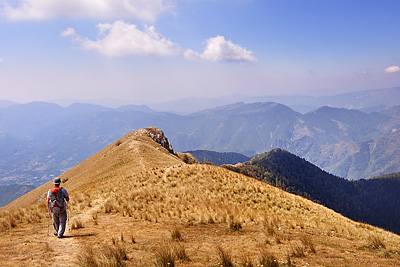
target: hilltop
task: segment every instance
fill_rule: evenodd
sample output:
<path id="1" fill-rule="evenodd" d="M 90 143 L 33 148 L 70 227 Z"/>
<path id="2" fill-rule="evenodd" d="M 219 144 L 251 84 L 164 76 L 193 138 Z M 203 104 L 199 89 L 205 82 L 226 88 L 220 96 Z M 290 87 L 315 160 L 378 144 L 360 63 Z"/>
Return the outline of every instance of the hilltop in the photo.
<path id="1" fill-rule="evenodd" d="M 275 149 L 268 152 L 255 156 L 251 160 L 235 166 L 228 165 L 224 166 L 229 169 L 245 174 L 285 190 L 285 191 L 305 197 L 311 200 L 322 204 L 354 220 L 366 222 L 395 232 L 400 234 L 400 212 L 398 208 L 400 205 L 400 173 L 394 173 L 390 175 L 363 180 L 352 181 L 327 173 L 316 166 L 299 157 L 281 149 Z"/>
<path id="2" fill-rule="evenodd" d="M 1 209 L 0 220 L 0 262 L 2 266 L 34 265 L 72 266 L 95 266 L 95 264 L 113 266 L 167 266 L 167 257 L 175 257 L 175 261 L 170 260 L 170 266 L 329 266 L 400 266 L 400 236 L 369 225 L 353 221 L 325 207 L 250 177 L 211 164 L 185 164 L 173 151 L 162 131 L 156 128 L 146 128 L 131 133 L 113 143 L 60 176 L 71 197 L 69 208 L 71 229 L 66 232 L 67 239 L 59 239 L 46 235 L 48 219 L 44 202 L 36 203 L 51 185 L 46 183 Z"/>

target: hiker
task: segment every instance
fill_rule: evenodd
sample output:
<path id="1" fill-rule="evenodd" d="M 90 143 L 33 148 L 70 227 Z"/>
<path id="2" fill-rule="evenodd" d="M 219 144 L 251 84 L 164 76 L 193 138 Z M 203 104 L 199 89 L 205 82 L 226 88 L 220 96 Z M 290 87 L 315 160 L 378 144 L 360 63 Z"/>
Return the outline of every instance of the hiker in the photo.
<path id="1" fill-rule="evenodd" d="M 47 203 L 49 210 L 52 214 L 54 230 L 54 235 L 60 238 L 64 237 L 64 233 L 65 231 L 67 218 L 66 205 L 64 198 L 68 203 L 69 197 L 68 193 L 66 189 L 60 187 L 61 182 L 61 178 L 55 178 L 52 182 L 55 188 L 49 189 L 47 196 Z"/>

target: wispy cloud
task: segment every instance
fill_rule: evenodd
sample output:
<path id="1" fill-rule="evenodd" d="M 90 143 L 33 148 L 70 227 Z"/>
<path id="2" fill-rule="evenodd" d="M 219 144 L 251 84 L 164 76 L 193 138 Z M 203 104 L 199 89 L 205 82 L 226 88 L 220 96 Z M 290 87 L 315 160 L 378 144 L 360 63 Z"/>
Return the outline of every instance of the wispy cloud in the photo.
<path id="1" fill-rule="evenodd" d="M 18 0 L 14 1 L 10 0 L 0 2 L 0 16 L 10 20 L 39 20 L 56 18 L 60 17 L 110 19 L 129 19 L 133 18 L 153 21 L 162 13 L 166 11 L 171 10 L 174 5 L 175 0 Z"/>
<path id="2" fill-rule="evenodd" d="M 199 56 L 206 60 L 214 62 L 218 61 L 245 62 L 257 61 L 257 58 L 253 54 L 253 53 L 238 45 L 234 44 L 230 41 L 226 41 L 224 36 L 219 36 L 212 38 L 210 38 L 205 41 L 206 45 L 204 52 Z"/>
<path id="3" fill-rule="evenodd" d="M 391 66 L 387 68 L 384 70 L 384 71 L 388 73 L 400 72 L 400 67 L 398 66 Z"/>
<path id="4" fill-rule="evenodd" d="M 4 59 L 0 58 L 0 64 L 4 61 L 2 60 Z"/>
<path id="5" fill-rule="evenodd" d="M 143 30 L 139 29 L 137 25 L 118 20 L 113 23 L 103 23 L 97 25 L 98 35 L 95 41 L 79 36 L 73 28 L 68 28 L 60 34 L 63 37 L 68 37 L 81 48 L 85 50 L 94 50 L 106 56 L 181 56 L 191 60 L 202 59 L 213 62 L 221 61 L 234 62 L 256 61 L 257 59 L 252 52 L 232 43 L 231 41 L 226 41 L 223 36 L 218 36 L 214 38 L 210 38 L 205 41 L 206 46 L 203 52 L 199 53 L 189 49 L 184 49 L 177 44 L 164 37 L 156 31 L 155 26 L 145 26 Z"/>

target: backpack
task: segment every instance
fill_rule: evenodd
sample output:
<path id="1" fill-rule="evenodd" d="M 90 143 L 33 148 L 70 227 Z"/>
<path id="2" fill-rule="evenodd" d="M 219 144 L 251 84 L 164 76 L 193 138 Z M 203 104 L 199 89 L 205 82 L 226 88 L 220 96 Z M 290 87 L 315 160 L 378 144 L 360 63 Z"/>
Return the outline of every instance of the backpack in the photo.
<path id="1" fill-rule="evenodd" d="M 47 204 L 51 212 L 63 212 L 65 203 L 64 200 L 64 195 L 61 189 L 63 188 L 51 188 L 53 189 L 49 189 L 48 194 L 48 204 Z"/>

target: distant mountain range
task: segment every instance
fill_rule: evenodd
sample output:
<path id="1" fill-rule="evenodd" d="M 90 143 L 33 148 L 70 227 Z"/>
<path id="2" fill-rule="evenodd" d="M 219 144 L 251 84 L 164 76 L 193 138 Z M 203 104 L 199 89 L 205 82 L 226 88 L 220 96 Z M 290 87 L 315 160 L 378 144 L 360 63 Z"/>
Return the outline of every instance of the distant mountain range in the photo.
<path id="1" fill-rule="evenodd" d="M 337 94 L 330 96 L 289 95 L 263 96 L 249 96 L 241 94 L 231 95 L 215 98 L 185 98 L 172 101 L 157 103 L 149 102 L 145 104 L 155 111 L 168 112 L 176 114 L 188 114 L 220 106 L 228 105 L 239 102 L 249 103 L 258 102 L 275 102 L 283 104 L 300 113 L 306 113 L 323 106 L 327 106 L 350 109 L 357 109 L 369 112 L 376 111 L 383 108 L 395 106 L 400 103 L 400 87 L 383 89 L 367 90 L 348 93 Z M 66 107 L 76 103 L 85 104 L 98 105 L 111 108 L 116 108 L 131 104 L 127 99 L 55 99 L 46 101 Z M 19 103 L 0 100 L 0 108 Z"/>
<path id="2" fill-rule="evenodd" d="M 126 134 L 140 128 L 154 126 L 163 129 L 176 151 L 201 150 L 211 150 L 221 152 L 233 152 L 251 156 L 276 148 L 282 148 L 303 158 L 331 173 L 348 179 L 360 179 L 400 171 L 400 106 L 387 106 L 396 102 L 400 88 L 375 91 L 369 91 L 350 94 L 349 98 L 358 99 L 357 106 L 366 110 L 369 105 L 377 104 L 368 108 L 375 112 L 365 112 L 341 108 L 321 107 L 305 114 L 295 111 L 287 106 L 272 102 L 240 103 L 209 109 L 186 115 L 155 111 L 146 106 L 129 105 L 118 108 L 111 108 L 87 104 L 74 104 L 66 107 L 44 102 L 34 102 L 26 104 L 9 103 L 0 109 L 0 184 L 30 184 L 39 185 L 64 172 Z M 346 97 L 338 96 L 336 101 Z M 385 100 L 387 105 L 381 105 Z"/>
<path id="3" fill-rule="evenodd" d="M 372 90 L 367 90 L 349 93 L 338 94 L 330 96 L 319 96 L 319 97 L 303 95 L 285 96 L 256 96 L 234 95 L 217 98 L 187 98 L 170 102 L 149 104 L 154 110 L 166 110 L 186 114 L 212 108 L 218 106 L 223 106 L 238 102 L 252 103 L 255 102 L 275 102 L 283 104 L 300 113 L 306 113 L 322 106 L 328 106 L 340 108 L 355 109 L 373 109 L 398 105 L 400 102 L 400 87 Z"/>
<path id="4" fill-rule="evenodd" d="M 3 108 L 18 104 L 19 103 L 17 103 L 10 101 L 4 100 L 0 100 L 0 108 Z"/>
<path id="5" fill-rule="evenodd" d="M 324 205 L 354 220 L 364 222 L 387 229 L 400 234 L 400 211 L 398 207 L 400 206 L 400 173 L 396 173 L 389 175 L 366 180 L 351 181 L 329 174 L 312 164 L 286 151 L 276 149 L 269 152 L 258 155 L 253 158 L 249 161 L 235 166 L 225 166 L 226 168 L 258 179 L 285 190 L 291 193 L 297 194 Z"/>

